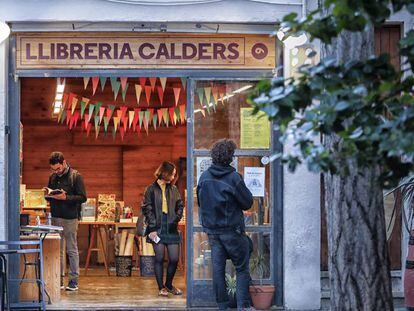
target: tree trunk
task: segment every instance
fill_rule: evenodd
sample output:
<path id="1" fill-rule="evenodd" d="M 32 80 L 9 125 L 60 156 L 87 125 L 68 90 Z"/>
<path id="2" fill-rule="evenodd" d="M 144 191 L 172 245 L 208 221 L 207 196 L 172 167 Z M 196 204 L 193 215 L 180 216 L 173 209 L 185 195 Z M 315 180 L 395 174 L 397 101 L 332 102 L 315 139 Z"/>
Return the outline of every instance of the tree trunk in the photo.
<path id="1" fill-rule="evenodd" d="M 349 168 L 349 175 L 325 175 L 325 191 L 326 195 L 325 206 L 327 218 L 328 236 L 331 310 L 393 310 L 393 302 L 389 269 L 390 265 L 386 239 L 382 189 L 379 182 L 380 167 L 359 167 L 355 161 L 341 160 L 341 166 Z M 369 56 L 374 54 L 374 31 L 372 27 L 360 33 L 343 32 L 330 46 L 321 46 L 322 57 L 335 56 L 339 64 L 354 59 L 365 59 Z M 324 143 L 334 153 L 341 147 L 341 142 L 338 136 L 332 135 L 324 138 Z"/>

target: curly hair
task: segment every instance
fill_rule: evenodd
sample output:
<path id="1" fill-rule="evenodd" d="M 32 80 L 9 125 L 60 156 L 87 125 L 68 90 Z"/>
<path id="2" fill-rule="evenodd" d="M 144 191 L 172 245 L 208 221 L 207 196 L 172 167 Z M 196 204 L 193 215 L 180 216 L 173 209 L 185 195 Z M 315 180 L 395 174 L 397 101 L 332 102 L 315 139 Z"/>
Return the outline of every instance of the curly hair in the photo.
<path id="1" fill-rule="evenodd" d="M 58 151 L 55 151 L 51 153 L 49 159 L 49 164 L 53 165 L 58 164 L 63 164 L 64 159 L 65 161 L 64 157 L 63 153 L 62 153 Z"/>
<path id="2" fill-rule="evenodd" d="M 230 164 L 233 160 L 234 152 L 237 147 L 234 141 L 229 139 L 221 139 L 214 143 L 214 144 L 211 150 L 211 155 L 213 164 L 221 165 L 223 166 L 230 165 Z"/>

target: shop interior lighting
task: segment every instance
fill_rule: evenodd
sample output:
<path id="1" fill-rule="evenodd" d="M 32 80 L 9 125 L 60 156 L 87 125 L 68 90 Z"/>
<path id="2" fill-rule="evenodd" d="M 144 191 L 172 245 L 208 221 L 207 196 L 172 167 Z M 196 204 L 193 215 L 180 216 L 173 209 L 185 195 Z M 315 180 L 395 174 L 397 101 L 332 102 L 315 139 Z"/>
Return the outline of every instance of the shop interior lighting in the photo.
<path id="1" fill-rule="evenodd" d="M 57 78 L 57 83 L 55 99 L 53 107 L 53 115 L 54 117 L 58 115 L 60 112 L 62 108 L 62 100 L 65 87 L 65 82 L 64 78 L 62 81 L 60 78 Z"/>

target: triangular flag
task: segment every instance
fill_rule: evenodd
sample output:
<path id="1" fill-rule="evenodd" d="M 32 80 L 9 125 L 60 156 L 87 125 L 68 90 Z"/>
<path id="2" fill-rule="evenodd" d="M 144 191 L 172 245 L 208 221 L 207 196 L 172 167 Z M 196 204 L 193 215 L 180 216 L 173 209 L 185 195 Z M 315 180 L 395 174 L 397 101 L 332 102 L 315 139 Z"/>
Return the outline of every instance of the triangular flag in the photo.
<path id="1" fill-rule="evenodd" d="M 96 91 L 98 85 L 99 79 L 99 77 L 92 77 L 93 94 L 94 95 Z"/>
<path id="2" fill-rule="evenodd" d="M 73 93 L 69 93 L 69 97 L 68 99 L 67 106 L 66 106 L 68 109 L 71 108 L 74 97 L 75 99 L 77 95 Z"/>
<path id="3" fill-rule="evenodd" d="M 66 110 L 62 110 L 62 115 L 60 119 L 60 122 L 63 124 L 67 116 L 67 114 Z"/>
<path id="4" fill-rule="evenodd" d="M 61 108 L 59 112 L 57 122 L 60 123 L 60 122 L 64 109 Z"/>
<path id="5" fill-rule="evenodd" d="M 128 78 L 126 77 L 121 77 L 120 79 L 121 83 L 121 87 L 123 91 L 126 89 L 127 81 Z"/>
<path id="6" fill-rule="evenodd" d="M 104 91 L 104 88 L 106 83 L 107 77 L 100 77 L 101 90 Z"/>
<path id="7" fill-rule="evenodd" d="M 127 83 L 125 88 L 122 92 L 122 96 L 124 103 L 125 101 L 126 95 L 128 88 L 129 84 Z"/>
<path id="8" fill-rule="evenodd" d="M 181 89 L 180 87 L 174 87 L 173 90 L 174 91 L 175 105 L 176 107 L 178 104 L 179 98 Z"/>
<path id="9" fill-rule="evenodd" d="M 101 103 L 100 101 L 96 103 L 95 106 L 95 116 L 99 116 L 101 105 L 102 107 L 102 101 Z"/>
<path id="10" fill-rule="evenodd" d="M 119 115 L 120 119 L 122 119 L 126 116 L 128 108 L 129 107 L 123 106 L 121 107 L 120 108 L 121 114 L 120 117 Z"/>
<path id="11" fill-rule="evenodd" d="M 212 92 L 211 87 L 206 87 L 204 88 L 205 94 L 205 96 L 207 101 L 207 105 L 211 104 L 210 103 L 211 93 L 211 90 Z"/>
<path id="12" fill-rule="evenodd" d="M 73 114 L 73 119 L 74 127 L 76 127 L 80 116 L 79 111 L 76 111 L 74 115 Z"/>
<path id="13" fill-rule="evenodd" d="M 174 114 L 175 112 L 174 116 L 176 125 L 178 122 L 176 121 L 181 121 L 180 110 L 177 106 L 174 110 Z"/>
<path id="14" fill-rule="evenodd" d="M 144 90 L 144 86 L 145 88 L 147 78 L 143 77 L 140 77 L 139 80 L 141 86 Z"/>
<path id="15" fill-rule="evenodd" d="M 204 99 L 204 88 L 197 88 L 197 92 L 199 99 L 199 100 L 201 107 L 203 107 Z"/>
<path id="16" fill-rule="evenodd" d="M 155 91 L 156 79 L 158 78 L 154 77 L 150 77 L 149 80 L 150 80 L 151 90 L 154 91 Z"/>
<path id="17" fill-rule="evenodd" d="M 105 113 L 105 109 L 107 108 L 103 107 L 100 107 L 99 114 L 99 124 L 101 123 Z"/>
<path id="18" fill-rule="evenodd" d="M 156 130 L 157 126 L 157 121 L 158 117 L 157 114 L 154 114 L 152 119 L 154 130 Z"/>
<path id="19" fill-rule="evenodd" d="M 122 126 L 120 129 L 121 138 L 122 142 L 124 140 L 125 132 L 124 128 Z"/>
<path id="20" fill-rule="evenodd" d="M 87 129 L 89 122 L 89 114 L 85 114 L 84 124 L 84 128 Z"/>
<path id="21" fill-rule="evenodd" d="M 147 115 L 149 116 L 149 111 L 148 114 L 147 114 L 147 110 L 144 115 L 143 122 L 144 128 L 148 136 L 148 126 L 149 120 L 147 119 Z"/>
<path id="22" fill-rule="evenodd" d="M 162 109 L 158 109 L 157 111 L 158 119 L 158 125 L 160 126 L 162 121 L 163 115 L 163 111 Z"/>
<path id="23" fill-rule="evenodd" d="M 153 118 L 154 113 L 154 109 L 147 109 L 148 112 L 149 110 L 149 115 L 148 119 L 149 123 L 150 124 Z"/>
<path id="24" fill-rule="evenodd" d="M 182 76 L 181 81 L 181 83 L 184 90 L 186 89 L 187 79 L 188 78 L 183 78 Z"/>
<path id="25" fill-rule="evenodd" d="M 111 118 L 113 114 L 115 109 L 115 105 L 109 105 L 106 111 L 106 115 L 109 119 Z"/>
<path id="26" fill-rule="evenodd" d="M 104 130 L 106 134 L 108 129 L 109 124 L 110 118 L 109 119 L 106 115 L 104 118 Z"/>
<path id="27" fill-rule="evenodd" d="M 83 77 L 84 85 L 84 89 L 86 89 L 90 79 L 90 77 Z"/>
<path id="28" fill-rule="evenodd" d="M 89 106 L 88 121 L 89 124 L 91 118 L 94 111 L 95 105 L 91 104 Z"/>
<path id="29" fill-rule="evenodd" d="M 119 93 L 120 88 L 120 84 L 121 85 L 119 81 L 115 81 L 114 84 L 113 88 L 114 96 L 114 100 L 116 100 Z"/>
<path id="30" fill-rule="evenodd" d="M 145 86 L 144 90 L 145 90 L 146 97 L 147 101 L 147 105 L 151 104 L 150 103 L 151 93 L 151 86 Z"/>
<path id="31" fill-rule="evenodd" d="M 162 77 L 160 78 L 159 78 L 161 86 L 162 86 L 163 91 L 165 91 L 165 90 L 167 79 L 166 77 Z"/>
<path id="32" fill-rule="evenodd" d="M 132 124 L 135 114 L 134 110 L 130 111 L 129 110 L 128 114 L 129 128 L 131 128 Z"/>
<path id="33" fill-rule="evenodd" d="M 140 100 L 142 90 L 142 86 L 138 84 L 135 84 L 135 88 L 137 103 L 138 106 L 140 102 Z"/>
<path id="34" fill-rule="evenodd" d="M 160 104 L 163 105 L 163 100 L 164 92 L 162 87 L 161 86 L 157 86 L 158 95 L 160 100 Z"/>
<path id="35" fill-rule="evenodd" d="M 141 129 L 143 121 L 144 115 L 144 111 L 140 111 L 139 114 L 139 128 Z"/>
<path id="36" fill-rule="evenodd" d="M 212 88 L 212 93 L 215 103 L 216 106 L 218 103 L 219 95 L 219 91 L 217 87 L 218 86 L 213 85 Z"/>
<path id="37" fill-rule="evenodd" d="M 169 125 L 169 121 L 168 108 L 163 108 L 163 118 L 165 123 L 168 128 Z"/>
<path id="38" fill-rule="evenodd" d="M 115 130 L 115 133 L 118 128 L 119 122 L 120 121 L 119 117 L 113 117 L 113 122 Z"/>
<path id="39" fill-rule="evenodd" d="M 144 117 L 145 117 L 144 123 L 148 124 L 147 125 L 147 130 L 148 128 L 149 123 L 150 125 L 151 119 L 151 114 L 149 110 L 145 111 Z"/>
<path id="40" fill-rule="evenodd" d="M 169 115 L 171 122 L 171 123 L 175 125 L 174 118 L 174 108 L 169 108 Z"/>
<path id="41" fill-rule="evenodd" d="M 128 117 L 129 116 L 125 115 L 122 120 L 122 123 L 124 131 L 126 132 L 128 125 Z"/>
<path id="42" fill-rule="evenodd" d="M 100 129 L 99 122 L 99 116 L 95 116 L 94 122 L 95 124 L 95 139 L 97 139 L 99 134 Z"/>
<path id="43" fill-rule="evenodd" d="M 87 130 L 87 138 L 89 136 L 92 125 L 92 124 L 89 123 L 86 130 Z"/>
<path id="44" fill-rule="evenodd" d="M 117 83 L 117 78 L 115 77 L 110 77 L 110 81 L 112 90 L 113 92 L 115 88 L 115 86 Z"/>
<path id="45" fill-rule="evenodd" d="M 179 107 L 180 111 L 180 117 L 182 125 L 186 119 L 186 106 L 184 105 L 180 105 Z"/>
<path id="46" fill-rule="evenodd" d="M 80 104 L 81 104 L 81 119 L 83 118 L 85 110 L 89 102 L 89 99 L 84 97 L 83 97 Z"/>
<path id="47" fill-rule="evenodd" d="M 72 118 L 72 114 L 71 110 L 68 109 L 66 110 L 67 112 L 66 125 L 70 125 L 69 124 Z"/>
<path id="48" fill-rule="evenodd" d="M 71 108 L 72 114 L 74 113 L 78 102 L 78 99 L 77 98 L 73 98 L 72 101 Z"/>
<path id="49" fill-rule="evenodd" d="M 205 116 L 205 112 L 204 107 L 202 110 L 201 108 L 201 112 L 203 116 L 204 118 Z"/>
<path id="50" fill-rule="evenodd" d="M 135 110 L 134 108 L 134 118 L 132 124 L 134 133 L 136 130 L 136 126 L 138 122 L 140 109 L 136 108 Z"/>
<path id="51" fill-rule="evenodd" d="M 62 103 L 62 108 L 64 109 L 66 105 L 67 99 L 68 101 L 69 95 L 66 93 L 63 94 Z"/>

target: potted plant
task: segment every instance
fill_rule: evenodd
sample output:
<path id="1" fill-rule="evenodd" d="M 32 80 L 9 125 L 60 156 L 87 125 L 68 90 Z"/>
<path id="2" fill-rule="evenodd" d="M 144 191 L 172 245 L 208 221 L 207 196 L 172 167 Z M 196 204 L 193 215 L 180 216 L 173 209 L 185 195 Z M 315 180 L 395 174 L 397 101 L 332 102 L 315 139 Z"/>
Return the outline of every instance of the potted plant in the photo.
<path id="1" fill-rule="evenodd" d="M 237 284 L 236 280 L 236 276 L 232 276 L 228 273 L 227 272 L 225 276 L 227 292 L 229 297 L 229 308 L 235 308 L 237 307 L 236 292 L 236 286 Z"/>
<path id="2" fill-rule="evenodd" d="M 256 309 L 265 310 L 269 309 L 271 307 L 275 290 L 275 286 L 271 285 L 263 285 L 263 281 L 265 277 L 269 272 L 269 267 L 266 260 L 265 256 L 261 253 L 257 253 L 250 261 L 250 271 L 258 276 L 259 280 L 259 285 L 250 285 L 249 290 L 253 304 Z"/>

